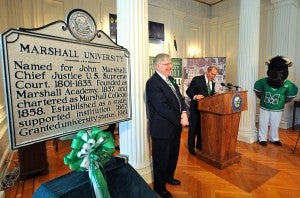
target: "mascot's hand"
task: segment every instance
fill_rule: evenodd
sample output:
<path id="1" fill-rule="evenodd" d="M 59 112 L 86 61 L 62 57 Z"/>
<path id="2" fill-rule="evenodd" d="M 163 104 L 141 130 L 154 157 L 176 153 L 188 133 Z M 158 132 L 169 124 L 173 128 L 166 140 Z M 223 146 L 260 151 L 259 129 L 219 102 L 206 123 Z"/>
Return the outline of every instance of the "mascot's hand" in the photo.
<path id="1" fill-rule="evenodd" d="M 285 101 L 285 103 L 291 102 L 293 99 L 294 98 L 287 98 L 286 96 Z"/>
<path id="2" fill-rule="evenodd" d="M 259 92 L 255 91 L 256 96 L 260 99 L 261 97 L 261 92 Z"/>

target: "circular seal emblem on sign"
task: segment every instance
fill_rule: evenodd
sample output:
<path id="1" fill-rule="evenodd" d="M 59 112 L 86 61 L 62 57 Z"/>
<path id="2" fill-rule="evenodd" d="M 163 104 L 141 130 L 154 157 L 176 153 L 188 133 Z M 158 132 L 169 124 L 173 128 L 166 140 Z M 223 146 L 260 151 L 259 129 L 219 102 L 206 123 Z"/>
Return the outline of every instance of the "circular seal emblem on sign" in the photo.
<path id="1" fill-rule="evenodd" d="M 242 99 L 240 94 L 236 94 L 232 96 L 232 109 L 237 112 L 238 111 L 240 111 L 242 106 Z"/>
<path id="2" fill-rule="evenodd" d="M 96 33 L 96 24 L 94 20 L 90 14 L 83 10 L 79 9 L 75 9 L 70 12 L 67 17 L 68 26 L 71 33 L 74 37 L 82 41 L 90 41 L 95 37 Z"/>

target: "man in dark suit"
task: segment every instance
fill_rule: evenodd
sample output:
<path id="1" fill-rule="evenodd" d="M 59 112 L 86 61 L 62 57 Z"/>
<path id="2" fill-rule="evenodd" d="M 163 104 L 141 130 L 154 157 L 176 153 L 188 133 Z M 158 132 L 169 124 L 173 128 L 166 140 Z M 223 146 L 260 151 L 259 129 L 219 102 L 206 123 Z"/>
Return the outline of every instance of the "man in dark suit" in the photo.
<path id="1" fill-rule="evenodd" d="M 215 66 L 209 66 L 207 69 L 206 73 L 200 76 L 197 76 L 193 78 L 187 90 L 186 89 L 186 94 L 190 97 L 191 101 L 190 108 L 190 114 L 188 138 L 188 145 L 189 153 L 193 155 L 196 155 L 195 148 L 199 150 L 201 150 L 201 131 L 200 112 L 198 109 L 198 101 L 205 97 L 207 97 L 215 94 L 215 84 L 214 79 L 215 77 L 218 73 L 218 68 Z M 195 138 L 197 138 L 196 142 L 196 146 L 195 145 Z"/>
<path id="2" fill-rule="evenodd" d="M 180 185 L 180 181 L 174 178 L 174 175 L 178 158 L 180 146 L 180 141 L 182 126 L 188 126 L 188 120 L 185 103 L 178 86 L 175 81 L 171 76 L 172 65 L 171 58 L 168 54 L 158 54 L 154 59 L 153 64 L 155 68 L 155 72 L 146 84 L 146 93 L 149 123 L 149 127 L 152 143 L 152 151 L 154 183 L 154 190 L 162 197 L 172 197 L 171 193 L 166 188 L 166 183 L 173 185 Z"/>

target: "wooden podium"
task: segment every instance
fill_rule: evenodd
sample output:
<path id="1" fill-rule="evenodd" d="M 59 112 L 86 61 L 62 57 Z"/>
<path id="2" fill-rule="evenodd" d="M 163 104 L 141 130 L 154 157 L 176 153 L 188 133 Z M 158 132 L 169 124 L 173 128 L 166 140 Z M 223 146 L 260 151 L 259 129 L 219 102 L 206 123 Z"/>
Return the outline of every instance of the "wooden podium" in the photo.
<path id="1" fill-rule="evenodd" d="M 228 91 L 228 92 L 217 94 L 213 96 L 207 97 L 198 102 L 198 108 L 201 112 L 201 132 L 202 148 L 201 152 L 196 156 L 200 159 L 220 169 L 221 169 L 234 163 L 238 163 L 241 158 L 240 154 L 236 152 L 236 145 L 240 119 L 241 111 L 247 110 L 247 91 Z"/>

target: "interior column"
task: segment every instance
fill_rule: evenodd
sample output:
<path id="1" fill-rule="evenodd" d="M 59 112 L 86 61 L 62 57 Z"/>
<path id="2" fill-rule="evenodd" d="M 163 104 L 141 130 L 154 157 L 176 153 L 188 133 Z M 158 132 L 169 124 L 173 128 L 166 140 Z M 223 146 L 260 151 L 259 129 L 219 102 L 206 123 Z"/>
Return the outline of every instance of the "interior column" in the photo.
<path id="1" fill-rule="evenodd" d="M 238 63 L 238 83 L 244 90 L 248 90 L 247 98 L 248 100 L 248 110 L 242 112 L 241 117 L 239 131 L 238 136 L 238 140 L 245 142 L 250 143 L 257 141 L 257 130 L 255 124 L 256 108 L 256 97 L 253 91 L 254 84 L 257 79 L 258 75 L 259 49 L 259 37 L 260 15 L 260 0 L 240 0 L 240 19 L 239 40 Z"/>
<path id="2" fill-rule="evenodd" d="M 293 66 L 289 68 L 289 74 L 288 79 L 296 83 L 295 78 L 296 80 L 296 73 L 295 71 L 297 66 L 295 58 L 296 56 L 296 48 L 297 38 L 296 38 L 298 19 L 297 21 L 298 15 L 299 0 L 272 0 L 271 2 L 274 6 L 274 10 L 273 25 L 274 23 L 273 34 L 272 57 L 278 55 L 285 56 L 290 59 L 291 59 L 294 64 Z M 288 128 L 292 126 L 292 103 L 288 103 L 285 105 L 285 109 L 282 115 L 282 119 L 280 124 L 280 128 Z"/>
<path id="3" fill-rule="evenodd" d="M 146 181 L 147 183 L 151 183 L 153 180 L 152 176 L 149 144 L 149 137 L 147 127 L 147 121 L 145 99 L 145 85 L 148 78 L 149 65 L 148 46 L 148 0 L 117 0 L 117 43 L 122 46 L 128 49 L 130 53 L 130 64 L 131 68 L 129 72 L 131 76 L 131 90 L 130 90 L 132 101 L 132 120 L 120 123 L 119 125 L 120 143 L 120 153 L 125 154 L 129 156 L 129 162 L 139 173 Z"/>

